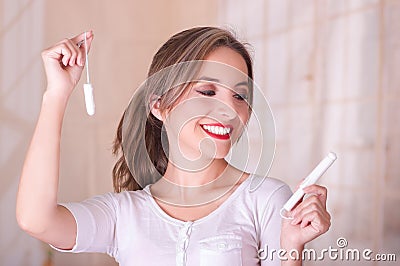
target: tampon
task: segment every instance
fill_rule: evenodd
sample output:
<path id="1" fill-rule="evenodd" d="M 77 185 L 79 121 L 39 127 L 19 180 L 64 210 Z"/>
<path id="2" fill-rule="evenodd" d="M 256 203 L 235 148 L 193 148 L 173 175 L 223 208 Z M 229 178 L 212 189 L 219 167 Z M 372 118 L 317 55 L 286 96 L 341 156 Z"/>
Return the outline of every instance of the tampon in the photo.
<path id="1" fill-rule="evenodd" d="M 287 211 L 291 211 L 292 209 L 296 204 L 305 194 L 303 190 L 303 188 L 316 183 L 317 181 L 326 171 L 333 163 L 337 158 L 336 154 L 332 152 L 330 152 L 317 166 L 304 180 L 296 191 L 289 199 L 282 208 Z"/>
<path id="2" fill-rule="evenodd" d="M 84 41 L 85 45 L 86 68 L 87 82 L 88 83 L 84 84 L 84 93 L 86 109 L 87 113 L 91 116 L 94 115 L 95 111 L 95 106 L 93 92 L 93 87 L 91 83 L 90 84 L 89 67 L 88 53 L 87 42 L 87 32 L 85 32 L 85 37 Z"/>

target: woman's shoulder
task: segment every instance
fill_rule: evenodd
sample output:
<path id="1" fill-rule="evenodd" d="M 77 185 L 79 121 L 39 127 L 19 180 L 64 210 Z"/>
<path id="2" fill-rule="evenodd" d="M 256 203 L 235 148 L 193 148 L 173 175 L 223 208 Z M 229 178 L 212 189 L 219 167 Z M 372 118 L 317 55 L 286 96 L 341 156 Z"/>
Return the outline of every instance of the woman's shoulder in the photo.
<path id="1" fill-rule="evenodd" d="M 125 206 L 139 206 L 145 204 L 148 200 L 146 191 L 143 189 L 132 191 L 112 192 L 108 192 L 103 194 L 99 194 L 91 197 L 79 203 L 89 205 L 93 205 L 93 204 L 102 206 L 102 205 L 111 207 L 115 209 L 118 209 Z M 79 202 L 75 203 L 78 204 Z"/>
<path id="2" fill-rule="evenodd" d="M 121 203 L 128 202 L 135 202 L 137 203 L 142 202 L 146 202 L 148 199 L 148 193 L 146 190 L 146 188 L 142 189 L 140 189 L 132 191 L 126 191 L 118 192 L 111 193 L 116 200 Z"/>
<path id="3" fill-rule="evenodd" d="M 248 181 L 249 183 L 246 190 L 249 197 L 257 204 L 264 205 L 270 203 L 271 201 L 284 202 L 292 195 L 292 192 L 288 185 L 283 181 L 273 177 L 263 176 L 253 174 L 248 177 L 249 179 Z"/>
<path id="4" fill-rule="evenodd" d="M 288 189 L 288 185 L 283 181 L 277 178 L 273 177 L 257 175 L 258 174 L 251 174 L 248 178 L 250 179 L 249 190 L 253 192 L 258 190 L 263 191 L 273 191 L 280 188 L 287 187 Z"/>

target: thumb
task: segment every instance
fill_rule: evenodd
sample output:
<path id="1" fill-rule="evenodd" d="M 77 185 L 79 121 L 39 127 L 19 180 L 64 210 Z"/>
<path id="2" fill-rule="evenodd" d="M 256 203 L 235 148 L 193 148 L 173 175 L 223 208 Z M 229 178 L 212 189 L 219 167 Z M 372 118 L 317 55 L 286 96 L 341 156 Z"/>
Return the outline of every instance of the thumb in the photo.
<path id="1" fill-rule="evenodd" d="M 80 49 L 84 52 L 86 48 L 85 47 L 86 44 L 88 53 L 90 51 L 92 40 L 93 42 L 94 35 L 92 30 L 81 33 L 71 39 L 72 42 L 76 44 L 79 48 Z M 86 43 L 85 40 L 85 33 L 86 35 Z"/>

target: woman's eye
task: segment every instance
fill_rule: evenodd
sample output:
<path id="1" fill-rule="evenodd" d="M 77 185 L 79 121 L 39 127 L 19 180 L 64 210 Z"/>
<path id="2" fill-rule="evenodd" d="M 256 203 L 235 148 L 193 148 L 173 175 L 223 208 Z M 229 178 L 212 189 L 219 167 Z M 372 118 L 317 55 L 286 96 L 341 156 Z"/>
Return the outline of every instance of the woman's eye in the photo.
<path id="1" fill-rule="evenodd" d="M 216 94 L 214 90 L 195 90 L 202 95 L 207 96 L 214 96 Z"/>
<path id="2" fill-rule="evenodd" d="M 241 101 L 247 100 L 248 98 L 247 94 L 235 94 L 233 97 Z"/>

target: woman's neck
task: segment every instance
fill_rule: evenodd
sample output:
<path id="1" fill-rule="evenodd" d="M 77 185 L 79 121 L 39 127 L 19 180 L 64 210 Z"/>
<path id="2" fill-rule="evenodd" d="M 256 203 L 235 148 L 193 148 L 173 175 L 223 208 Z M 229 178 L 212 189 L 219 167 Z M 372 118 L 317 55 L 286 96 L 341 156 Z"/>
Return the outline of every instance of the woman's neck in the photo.
<path id="1" fill-rule="evenodd" d="M 187 169 L 183 169 L 170 162 L 168 164 L 164 177 L 166 180 L 177 185 L 182 186 L 202 186 L 210 183 L 222 176 L 229 166 L 227 162 L 223 159 L 214 159 L 208 166 L 203 169 L 199 170 L 192 171 Z"/>
<path id="2" fill-rule="evenodd" d="M 184 170 L 175 166 L 171 163 L 168 164 L 164 177 L 151 186 L 152 195 L 162 201 L 173 205 L 188 206 L 200 205 L 214 201 L 224 195 L 242 179 L 249 175 L 231 166 L 223 159 L 215 159 L 210 163 L 208 167 L 196 172 Z"/>

